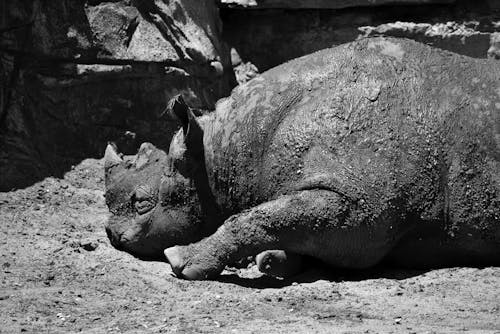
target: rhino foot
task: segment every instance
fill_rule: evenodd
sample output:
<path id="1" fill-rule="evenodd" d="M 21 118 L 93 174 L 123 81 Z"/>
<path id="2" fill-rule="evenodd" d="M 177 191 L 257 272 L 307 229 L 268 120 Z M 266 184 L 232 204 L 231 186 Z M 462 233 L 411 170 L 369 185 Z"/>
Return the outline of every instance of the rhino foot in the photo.
<path id="1" fill-rule="evenodd" d="M 284 278 L 289 277 L 296 275 L 302 271 L 303 267 L 303 255 L 298 254 L 290 252 L 286 252 L 282 250 L 270 250 L 261 253 L 256 256 L 256 261 L 259 271 L 265 274 L 276 277 L 280 277 Z"/>
<path id="2" fill-rule="evenodd" d="M 188 260 L 189 258 L 185 256 L 185 253 L 182 248 L 186 248 L 182 246 L 175 246 L 163 250 L 168 263 L 170 264 L 172 270 L 176 277 L 189 280 L 199 280 L 205 278 L 205 275 L 202 268 L 198 268 L 192 266 L 188 266 Z"/>
<path id="3" fill-rule="evenodd" d="M 223 261 L 218 260 L 211 252 L 203 252 L 199 250 L 203 246 L 199 243 L 186 246 L 176 246 L 165 249 L 164 253 L 167 261 L 170 265 L 172 270 L 176 277 L 188 280 L 206 280 L 216 277 L 221 272 L 225 265 Z"/>
<path id="4" fill-rule="evenodd" d="M 179 246 L 173 246 L 175 247 L 171 247 L 164 250 L 164 254 L 168 263 L 170 264 L 172 271 L 175 275 L 177 277 L 181 278 L 182 276 L 182 270 L 183 270 L 185 266 L 185 262 L 183 258 L 179 249 Z"/>

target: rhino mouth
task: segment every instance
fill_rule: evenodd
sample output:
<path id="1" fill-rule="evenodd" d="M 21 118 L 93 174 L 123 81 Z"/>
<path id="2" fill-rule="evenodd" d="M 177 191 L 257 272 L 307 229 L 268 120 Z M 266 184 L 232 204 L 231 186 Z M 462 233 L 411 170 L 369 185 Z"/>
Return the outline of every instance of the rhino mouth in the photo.
<path id="1" fill-rule="evenodd" d="M 105 229 L 107 236 L 110 241 L 111 245 L 118 250 L 123 250 L 121 244 L 121 234 L 116 234 L 111 230 L 109 226 L 106 226 Z"/>
<path id="2" fill-rule="evenodd" d="M 147 258 L 154 257 L 155 253 L 158 253 L 158 250 L 153 249 L 152 244 L 148 241 L 153 217 L 153 213 L 156 212 L 148 207 L 147 213 L 137 214 L 133 218 L 125 217 L 116 219 L 110 218 L 108 225 L 104 228 L 112 246 L 118 250 L 127 252 L 139 258 Z M 120 227 L 125 221 L 129 221 L 133 219 L 133 224 L 127 224 L 127 228 Z"/>

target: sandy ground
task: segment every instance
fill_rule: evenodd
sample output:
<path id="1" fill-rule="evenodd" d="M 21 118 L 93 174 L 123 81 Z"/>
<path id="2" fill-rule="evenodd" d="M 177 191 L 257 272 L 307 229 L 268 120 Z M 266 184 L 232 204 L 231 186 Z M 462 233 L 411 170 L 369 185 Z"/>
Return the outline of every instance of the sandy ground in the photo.
<path id="1" fill-rule="evenodd" d="M 62 179 L 49 178 L 26 189 L 0 194 L 0 333 L 61 333 L 81 332 L 90 333 L 390 333 L 500 333 L 500 268 L 451 268 L 425 272 L 378 269 L 361 273 L 312 270 L 290 280 L 279 280 L 260 275 L 254 266 L 243 270 L 226 270 L 217 282 L 190 282 L 173 278 L 168 264 L 160 262 L 145 262 L 111 248 L 103 228 L 107 215 L 103 194 L 102 161 L 88 159 L 77 166 Z"/>

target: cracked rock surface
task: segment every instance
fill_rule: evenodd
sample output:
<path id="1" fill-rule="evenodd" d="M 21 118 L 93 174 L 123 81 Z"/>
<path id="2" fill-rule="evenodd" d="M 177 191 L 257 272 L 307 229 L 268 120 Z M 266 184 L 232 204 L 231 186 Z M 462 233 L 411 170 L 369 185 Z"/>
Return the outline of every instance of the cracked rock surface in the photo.
<path id="1" fill-rule="evenodd" d="M 28 185 L 47 175 L 61 175 L 74 164 L 87 157 L 100 156 L 108 140 L 124 141 L 133 150 L 136 144 L 123 134 L 127 131 L 134 133 L 136 140 L 147 139 L 162 147 L 168 144 L 177 124 L 163 114 L 166 103 L 174 94 L 182 93 L 192 106 L 201 110 L 211 110 L 219 98 L 228 94 L 236 82 L 230 61 L 229 49 L 220 38 L 221 24 L 215 4 L 211 1 L 179 0 L 166 2 L 161 0 L 123 1 L 4 1 L 0 2 L 2 8 L 0 54 L 0 189 L 4 190 Z"/>

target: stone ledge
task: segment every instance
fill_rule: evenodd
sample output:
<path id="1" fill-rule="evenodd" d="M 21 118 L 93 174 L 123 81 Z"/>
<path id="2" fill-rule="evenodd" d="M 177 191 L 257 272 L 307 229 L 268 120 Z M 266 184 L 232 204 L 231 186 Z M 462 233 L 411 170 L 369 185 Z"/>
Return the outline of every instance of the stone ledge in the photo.
<path id="1" fill-rule="evenodd" d="M 425 23 L 401 22 L 397 22 L 384 24 L 377 26 L 364 26 L 358 28 L 362 37 L 379 36 L 387 36 L 408 38 L 440 48 L 464 55 L 477 58 L 495 58 L 499 57 L 497 37 L 498 33 L 492 33 L 475 30 L 478 28 L 471 25 L 470 27 L 465 24 L 456 22 L 438 23 L 435 24 Z"/>
<path id="2" fill-rule="evenodd" d="M 438 4 L 450 4 L 455 2 L 455 0 L 218 0 L 219 6 L 227 8 L 256 9 L 339 9 L 353 7 L 377 6 L 386 5 L 415 5 Z"/>

